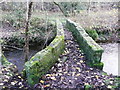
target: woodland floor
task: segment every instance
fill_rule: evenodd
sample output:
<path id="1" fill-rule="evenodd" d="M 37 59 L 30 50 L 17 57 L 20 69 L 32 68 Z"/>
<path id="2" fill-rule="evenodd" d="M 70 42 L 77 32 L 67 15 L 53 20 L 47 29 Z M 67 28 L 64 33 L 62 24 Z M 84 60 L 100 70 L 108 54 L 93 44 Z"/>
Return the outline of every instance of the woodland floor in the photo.
<path id="1" fill-rule="evenodd" d="M 115 82 L 117 82 L 114 78 L 116 77 L 112 75 L 105 75 L 103 71 L 93 68 L 88 67 L 85 62 L 86 62 L 85 54 L 81 51 L 78 44 L 77 43 L 74 39 L 70 31 L 65 30 L 65 49 L 62 55 L 60 55 L 60 56 L 57 63 L 53 66 L 49 72 L 41 78 L 39 83 L 34 85 L 34 88 L 85 88 L 89 87 L 100 88 L 112 88 L 113 85 L 114 87 Z M 3 88 L 4 90 L 8 89 L 12 89 L 10 90 L 21 88 L 26 89 L 30 89 L 31 87 L 27 84 L 26 79 L 21 76 L 21 75 L 17 73 L 12 77 L 11 77 L 8 79 L 4 78 L 3 82 L 1 83 L 0 84 L 3 84 Z M 7 69 L 3 69 L 3 73 L 5 70 Z"/>
<path id="2" fill-rule="evenodd" d="M 60 56 L 58 60 L 60 61 L 56 63 L 55 66 L 53 66 L 49 72 L 41 78 L 40 79 L 40 83 L 34 85 L 34 88 L 84 88 L 91 87 L 91 86 L 95 88 L 109 88 L 113 85 L 114 85 L 115 80 L 113 75 L 104 75 L 104 72 L 100 70 L 93 68 L 88 67 L 85 62 L 85 56 L 80 49 L 77 43 L 74 39 L 71 33 L 65 30 L 65 49 L 63 54 L 61 55 Z M 26 89 L 31 88 L 26 82 L 26 81 L 21 75 L 17 73 L 17 74 L 10 78 L 11 79 L 3 80 L 4 85 L 3 88 L 4 90 L 9 89 L 15 89 L 22 88 Z M 109 80 L 110 81 L 106 83 L 105 81 Z"/>
<path id="3" fill-rule="evenodd" d="M 63 54 L 61 55 L 60 56 L 58 60 L 60 61 L 56 63 L 55 66 L 53 66 L 49 72 L 41 78 L 40 79 L 40 83 L 34 85 L 34 88 L 84 88 L 91 87 L 91 86 L 95 88 L 111 88 L 114 84 L 115 81 L 116 83 L 115 76 L 111 75 L 104 75 L 104 72 L 100 70 L 93 68 L 88 67 L 85 62 L 86 59 L 84 54 L 80 49 L 77 43 L 74 39 L 71 33 L 65 30 L 65 49 Z M 26 89 L 31 88 L 26 82 L 26 81 L 20 74 L 16 73 L 14 76 L 6 80 L 3 80 L 3 89 L 15 89 L 22 88 Z"/>
<path id="4" fill-rule="evenodd" d="M 7 24 L 3 24 L 2 27 L 1 29 L 0 27 L 0 38 L 6 38 L 11 37 L 14 33 L 18 31 L 19 30 L 17 30 L 10 25 L 11 24 L 5 23 Z"/>
<path id="5" fill-rule="evenodd" d="M 34 88 L 84 88 L 93 86 L 95 88 L 110 88 L 112 84 L 113 85 L 115 80 L 114 79 L 115 76 L 111 75 L 105 75 L 101 73 L 105 73 L 104 72 L 100 70 L 88 67 L 85 63 L 85 56 L 80 49 L 77 43 L 74 39 L 71 33 L 65 30 L 65 49 L 63 54 L 61 56 L 60 54 L 59 62 L 56 63 L 55 66 L 53 66 L 49 72 L 41 78 L 40 79 L 40 83 L 34 85 Z M 16 73 L 14 76 L 8 79 L 3 80 L 3 83 L 1 84 L 4 84 L 3 87 L 4 90 L 9 89 L 17 89 L 19 88 L 28 89 L 32 88 L 26 83 L 25 77 L 24 79 L 20 74 Z M 105 80 L 109 80 L 109 83 L 106 84 Z"/>
<path id="6" fill-rule="evenodd" d="M 112 88 L 112 86 L 116 86 L 114 82 L 118 82 L 115 79 L 116 76 L 111 75 L 106 75 L 103 71 L 93 68 L 88 67 L 85 63 L 86 57 L 85 59 L 85 54 L 81 51 L 76 41 L 72 36 L 73 35 L 69 32 L 65 30 L 65 48 L 64 53 L 58 58 L 59 62 L 56 63 L 47 74 L 40 78 L 40 82 L 37 84 L 35 84 L 34 88 L 84 88 L 91 87 L 91 86 L 95 88 Z M 102 26 L 102 30 L 108 29 L 109 30 L 117 29 L 119 28 L 118 23 L 118 11 L 117 9 L 113 9 L 111 10 L 99 10 L 96 12 L 91 11 L 89 15 L 85 12 L 84 11 L 74 17 L 70 18 L 71 19 L 76 22 L 79 23 L 85 28 L 93 26 Z M 5 90 L 9 89 L 14 90 L 19 88 L 26 89 L 31 89 L 31 87 L 27 84 L 26 79 L 22 77 L 22 75 L 15 71 L 15 75 L 13 77 L 7 76 L 7 73 L 12 69 L 5 68 L 7 67 L 2 67 L 3 78 L 4 79 L 0 80 L 0 86 L 2 86 L 3 90 Z M 6 24 L 2 26 L 4 27 L 2 28 L 0 28 L 0 38 L 7 37 L 11 36 L 13 33 L 19 31 L 14 28 L 10 28 L 12 27 L 8 24 Z M 37 14 L 34 16 L 38 15 L 39 16 L 42 14 Z M 117 35 L 114 35 L 114 39 L 115 37 Z M 50 15 L 53 16 L 53 13 Z"/>
<path id="7" fill-rule="evenodd" d="M 44 76 L 43 75 L 43 79 L 40 79 L 40 83 L 37 84 L 33 87 L 36 88 L 42 88 L 40 87 L 47 88 L 45 87 L 52 88 L 85 88 L 93 86 L 91 87 L 96 88 L 109 88 L 113 85 L 115 80 L 113 75 L 105 75 L 103 74 L 104 72 L 100 70 L 93 68 L 88 67 L 85 62 L 86 62 L 86 59 L 84 53 L 83 54 L 79 47 L 79 46 L 72 36 L 71 32 L 65 30 L 65 49 L 63 54 L 61 56 L 60 54 L 59 62 L 53 67 L 52 68 L 49 73 Z M 106 82 L 107 80 L 111 81 L 107 83 Z"/>

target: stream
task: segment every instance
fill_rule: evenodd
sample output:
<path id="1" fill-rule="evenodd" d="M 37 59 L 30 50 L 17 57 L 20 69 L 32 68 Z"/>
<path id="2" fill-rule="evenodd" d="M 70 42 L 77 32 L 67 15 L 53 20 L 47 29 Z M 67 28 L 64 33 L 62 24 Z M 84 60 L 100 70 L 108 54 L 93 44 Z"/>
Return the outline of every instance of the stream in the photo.
<path id="1" fill-rule="evenodd" d="M 8 61 L 14 64 L 18 67 L 18 71 L 21 72 L 23 70 L 25 61 L 24 60 L 24 51 L 18 50 L 14 50 L 12 51 L 4 51 L 4 54 Z M 35 46 L 31 48 L 30 47 L 29 55 L 29 59 L 33 56 L 39 51 L 41 50 L 41 46 Z"/>
<path id="2" fill-rule="evenodd" d="M 102 56 L 102 60 L 101 60 L 104 64 L 103 71 L 107 72 L 109 74 L 118 75 L 118 44 L 116 43 L 110 43 L 106 44 L 108 43 L 102 44 L 104 43 L 100 44 L 101 48 L 102 46 L 104 50 L 104 52 Z M 13 50 L 15 51 L 10 51 L 12 52 L 8 51 L 4 52 L 4 54 L 7 59 L 18 67 L 19 72 L 21 72 L 24 66 L 24 55 L 23 51 Z M 30 58 L 36 53 L 42 49 L 39 47 L 34 47 L 30 49 L 30 55 L 29 59 Z M 120 47 L 119 48 L 120 50 Z"/>
<path id="3" fill-rule="evenodd" d="M 103 71 L 107 72 L 109 74 L 118 75 L 118 43 L 110 43 L 106 44 L 100 44 L 101 46 L 102 48 L 103 46 L 104 52 L 102 56 L 102 60 L 101 60 L 104 64 Z M 120 47 L 119 48 L 120 50 Z"/>

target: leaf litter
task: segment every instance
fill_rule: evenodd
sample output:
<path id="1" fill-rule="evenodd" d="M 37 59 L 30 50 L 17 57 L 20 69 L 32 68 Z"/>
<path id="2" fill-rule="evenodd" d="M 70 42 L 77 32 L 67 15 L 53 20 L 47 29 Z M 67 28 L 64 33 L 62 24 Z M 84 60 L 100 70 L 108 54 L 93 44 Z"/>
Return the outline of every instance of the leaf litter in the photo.
<path id="1" fill-rule="evenodd" d="M 83 53 L 79 47 L 79 46 L 74 38 L 73 39 L 72 33 L 66 30 L 65 31 L 65 51 L 59 57 L 58 61 L 51 69 L 48 73 L 41 78 L 40 79 L 39 83 L 35 84 L 34 87 L 30 87 L 27 83 L 26 79 L 20 74 L 17 73 L 13 76 L 7 75 L 7 73 L 9 73 L 10 70 L 6 68 L 3 68 L 3 72 L 6 73 L 4 76 L 4 82 L 0 82 L 0 87 L 1 85 L 3 90 L 10 89 L 16 89 L 20 88 L 24 89 L 39 88 L 41 89 L 46 88 L 44 89 L 51 88 L 92 88 L 101 88 L 99 89 L 106 88 L 111 88 L 115 86 L 115 82 L 117 82 L 117 80 L 113 79 L 116 77 L 112 75 L 103 74 L 106 73 L 102 71 L 94 68 L 88 67 L 85 62 L 86 60 L 85 54 Z"/>
<path id="2" fill-rule="evenodd" d="M 85 55 L 81 50 L 75 39 L 73 38 L 72 33 L 66 30 L 65 31 L 65 49 L 62 55 L 60 55 L 58 60 L 59 62 L 53 66 L 51 70 L 48 72 L 50 73 L 45 75 L 47 80 L 47 83 L 50 85 L 46 88 L 102 88 L 112 88 L 114 86 L 113 81 L 108 81 L 106 84 L 105 80 L 116 77 L 112 75 L 104 75 L 101 73 L 106 73 L 102 71 L 94 68 L 92 68 L 86 65 L 86 59 Z M 41 88 L 39 87 L 38 87 L 40 83 L 37 83 L 34 88 Z"/>

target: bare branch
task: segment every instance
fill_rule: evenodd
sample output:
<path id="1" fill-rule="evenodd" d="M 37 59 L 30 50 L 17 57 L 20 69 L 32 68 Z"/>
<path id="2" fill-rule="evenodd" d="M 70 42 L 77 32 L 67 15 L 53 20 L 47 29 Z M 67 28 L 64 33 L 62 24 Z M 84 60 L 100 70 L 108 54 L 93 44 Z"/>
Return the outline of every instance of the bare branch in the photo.
<path id="1" fill-rule="evenodd" d="M 56 5 L 57 5 L 65 17 L 67 17 L 67 16 L 64 11 L 63 11 L 61 7 L 57 2 L 52 2 Z"/>
<path id="2" fill-rule="evenodd" d="M 6 1 L 7 0 L 4 0 L 0 1 L 0 3 L 2 3 Z"/>

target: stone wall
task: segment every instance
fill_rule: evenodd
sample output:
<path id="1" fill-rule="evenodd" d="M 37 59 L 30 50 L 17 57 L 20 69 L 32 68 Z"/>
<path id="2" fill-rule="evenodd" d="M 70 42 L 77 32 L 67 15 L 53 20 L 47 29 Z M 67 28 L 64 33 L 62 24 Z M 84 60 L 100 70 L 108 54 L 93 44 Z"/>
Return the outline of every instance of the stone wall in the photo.
<path id="1" fill-rule="evenodd" d="M 11 76 L 16 75 L 14 74 L 18 72 L 17 66 L 16 68 L 16 65 L 13 64 L 7 60 L 5 56 L 4 56 L 2 52 L 0 52 L 0 83 L 2 83 L 4 79 L 8 80 Z M 8 78 L 6 78 L 7 75 Z M 2 87 L 1 85 L 0 87 Z"/>
<path id="2" fill-rule="evenodd" d="M 1 65 L 6 67 L 10 65 L 14 65 L 10 62 L 9 62 L 3 54 L 4 53 L 0 52 L 0 61 Z"/>
<path id="3" fill-rule="evenodd" d="M 62 25 L 63 24 L 59 21 L 58 20 L 56 24 L 57 26 L 57 34 L 55 38 L 50 44 L 50 45 L 46 47 L 46 48 L 39 52 L 34 55 L 30 60 L 31 61 L 26 62 L 25 65 L 25 69 L 28 82 L 30 85 L 33 85 L 39 82 L 39 78 L 41 77 L 48 72 L 51 68 L 56 62 L 58 59 L 59 55 L 63 52 L 64 48 L 64 31 Z"/>
<path id="4" fill-rule="evenodd" d="M 87 60 L 87 64 L 92 67 L 95 67 L 101 69 L 103 68 L 103 63 L 101 62 L 101 58 L 103 51 L 103 49 L 92 39 L 80 25 L 68 19 L 66 22 L 66 27 L 72 32 L 74 37 L 77 41 L 81 48 L 84 52 L 86 55 Z"/>

